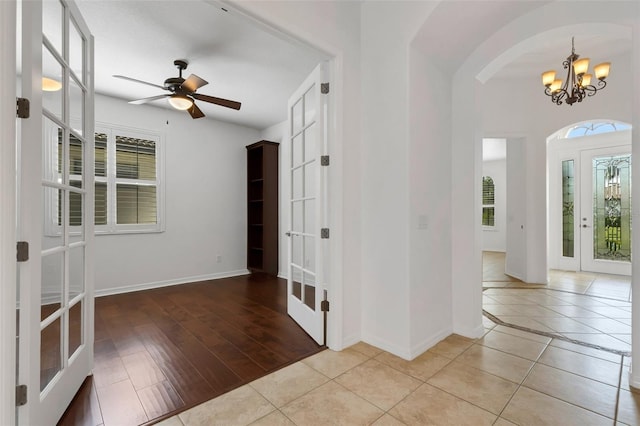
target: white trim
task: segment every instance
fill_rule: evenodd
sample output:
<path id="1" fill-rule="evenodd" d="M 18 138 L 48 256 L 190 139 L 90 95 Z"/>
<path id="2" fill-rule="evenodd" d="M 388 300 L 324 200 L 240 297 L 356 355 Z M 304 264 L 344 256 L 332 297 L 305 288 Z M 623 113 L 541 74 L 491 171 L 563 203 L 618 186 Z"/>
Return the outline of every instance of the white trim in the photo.
<path id="1" fill-rule="evenodd" d="M 461 336 L 469 338 L 474 339 L 482 337 L 485 333 L 484 327 L 482 324 L 478 326 L 473 328 L 461 328 L 455 329 L 454 327 L 453 333 L 457 334 Z"/>
<path id="2" fill-rule="evenodd" d="M 3 0 L 0 4 L 0 38 L 2 46 L 0 54 L 0 198 L 2 205 L 0 212 L 0 282 L 1 317 L 0 322 L 0 425 L 15 425 L 16 345 L 16 314 L 16 265 L 15 261 L 16 227 L 16 121 L 15 117 L 16 75 L 16 33 L 17 11 L 16 2 Z"/>
<path id="3" fill-rule="evenodd" d="M 414 359 L 428 350 L 444 339 L 449 336 L 453 333 L 452 329 L 449 327 L 436 333 L 425 339 L 420 343 L 413 345 L 410 349 L 410 353 L 411 359 Z"/>
<path id="4" fill-rule="evenodd" d="M 100 297 L 119 294 L 152 289 L 196 282 L 241 276 L 250 274 L 250 270 L 245 269 L 240 270 L 209 274 L 159 281 L 132 285 L 128 286 L 116 287 L 98 290 L 95 291 L 95 297 Z"/>
<path id="5" fill-rule="evenodd" d="M 409 361 L 411 360 L 411 351 L 408 347 L 404 346 L 399 346 L 384 339 L 379 338 L 377 335 L 373 335 L 367 332 L 365 332 L 362 337 L 362 341 L 385 351 Z"/>

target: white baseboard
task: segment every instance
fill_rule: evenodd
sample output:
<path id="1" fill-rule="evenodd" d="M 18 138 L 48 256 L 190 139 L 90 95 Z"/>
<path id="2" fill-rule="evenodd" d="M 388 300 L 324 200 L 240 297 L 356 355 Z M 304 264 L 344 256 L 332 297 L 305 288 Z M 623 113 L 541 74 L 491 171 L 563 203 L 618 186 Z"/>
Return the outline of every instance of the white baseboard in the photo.
<path id="1" fill-rule="evenodd" d="M 196 282 L 210 280 L 246 275 L 250 273 L 246 268 L 242 270 L 230 271 L 203 275 L 179 278 L 169 280 L 146 283 L 98 290 L 95 291 L 95 297 L 99 297 L 118 294 L 157 288 Z"/>
<path id="2" fill-rule="evenodd" d="M 411 357 L 410 349 L 405 347 L 401 347 L 393 343 L 387 341 L 376 336 L 366 333 L 364 333 L 362 337 L 362 341 L 406 360 L 411 360 L 410 355 Z"/>
<path id="3" fill-rule="evenodd" d="M 410 353 L 411 359 L 414 359 L 428 350 L 447 337 L 453 333 L 451 328 L 448 328 L 435 333 L 420 343 L 413 345 L 410 349 Z"/>
<path id="4" fill-rule="evenodd" d="M 473 339 L 479 338 L 483 336 L 485 332 L 483 325 L 481 324 L 474 328 L 456 328 L 455 325 L 452 332 L 461 336 Z"/>
<path id="5" fill-rule="evenodd" d="M 352 336 L 344 337 L 342 343 L 342 349 L 347 348 L 353 345 L 358 343 L 362 340 L 359 335 L 350 335 Z"/>

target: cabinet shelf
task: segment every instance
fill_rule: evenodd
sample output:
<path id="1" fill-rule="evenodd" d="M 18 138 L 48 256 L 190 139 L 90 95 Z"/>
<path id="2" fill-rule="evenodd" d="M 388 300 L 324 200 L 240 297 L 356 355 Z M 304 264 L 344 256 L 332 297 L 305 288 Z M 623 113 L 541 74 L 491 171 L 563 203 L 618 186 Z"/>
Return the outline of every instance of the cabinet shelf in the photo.
<path id="1" fill-rule="evenodd" d="M 246 147 L 247 151 L 247 268 L 253 272 L 261 272 L 277 276 L 278 268 L 278 143 L 266 141 L 260 141 Z"/>

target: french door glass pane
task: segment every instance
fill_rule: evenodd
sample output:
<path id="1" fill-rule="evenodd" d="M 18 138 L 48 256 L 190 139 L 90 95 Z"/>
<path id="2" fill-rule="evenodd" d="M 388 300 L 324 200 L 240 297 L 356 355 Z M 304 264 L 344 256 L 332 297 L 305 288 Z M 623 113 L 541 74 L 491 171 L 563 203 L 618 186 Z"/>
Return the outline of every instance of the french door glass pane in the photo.
<path id="1" fill-rule="evenodd" d="M 574 160 L 566 160 L 562 162 L 562 252 L 564 257 L 574 257 L 574 205 L 575 189 L 574 166 Z"/>
<path id="2" fill-rule="evenodd" d="M 41 262 L 41 303 L 40 308 L 41 312 L 40 319 L 44 320 L 59 309 L 60 309 L 62 302 L 64 275 L 64 252 L 58 252 L 47 256 L 43 256 Z"/>
<path id="3" fill-rule="evenodd" d="M 82 299 L 69 309 L 69 343 L 68 352 L 70 358 L 74 353 L 82 344 Z"/>
<path id="4" fill-rule="evenodd" d="M 307 162 L 312 160 L 317 157 L 316 148 L 316 142 L 315 138 L 316 132 L 315 128 L 316 124 L 314 123 L 304 131 L 304 161 Z"/>
<path id="5" fill-rule="evenodd" d="M 593 158 L 593 191 L 594 259 L 622 261 L 631 262 L 631 155 L 623 155 L 619 156 L 610 156 Z"/>
<path id="6" fill-rule="evenodd" d="M 85 96 L 84 91 L 76 81 L 75 78 L 71 77 L 69 86 L 70 112 L 70 122 L 71 126 L 78 134 L 83 135 L 84 131 L 83 125 L 84 121 L 84 100 Z"/>
<path id="7" fill-rule="evenodd" d="M 46 46 L 43 46 L 42 65 L 42 71 L 45 84 L 42 95 L 43 108 L 56 117 L 61 120 L 63 108 L 63 96 L 64 90 L 62 90 L 63 75 L 62 66 Z"/>
<path id="8" fill-rule="evenodd" d="M 75 297 L 83 292 L 85 287 L 84 276 L 84 268 L 85 250 L 84 245 L 70 249 L 69 254 L 69 289 L 68 300 L 70 301 Z"/>
<path id="9" fill-rule="evenodd" d="M 316 116 L 316 111 L 315 107 L 316 99 L 316 93 L 315 84 L 313 84 L 305 94 L 304 97 L 304 107 L 305 111 L 304 118 L 304 125 L 307 126 L 315 120 Z"/>
<path id="10" fill-rule="evenodd" d="M 80 80 L 84 82 L 84 69 L 83 65 L 84 61 L 84 40 L 77 28 L 73 20 L 69 26 L 69 64 L 71 69 Z"/>
<path id="11" fill-rule="evenodd" d="M 304 304 L 312 310 L 315 311 L 315 274 L 311 273 L 307 271 L 303 271 L 303 281 L 304 301 L 303 299 Z"/>
<path id="12" fill-rule="evenodd" d="M 43 1 L 42 4 L 43 20 L 42 18 L 43 34 L 62 57 L 63 48 L 62 50 L 64 10 L 62 4 L 56 0 L 51 1 Z"/>
<path id="13" fill-rule="evenodd" d="M 40 366 L 40 391 L 42 391 L 62 368 L 61 319 L 59 317 L 41 331 Z"/>

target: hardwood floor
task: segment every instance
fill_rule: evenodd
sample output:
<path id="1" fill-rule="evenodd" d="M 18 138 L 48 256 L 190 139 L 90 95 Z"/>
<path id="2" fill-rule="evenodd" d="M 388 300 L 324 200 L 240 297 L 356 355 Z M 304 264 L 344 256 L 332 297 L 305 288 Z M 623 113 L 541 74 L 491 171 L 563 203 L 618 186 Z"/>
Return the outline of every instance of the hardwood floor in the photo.
<path id="1" fill-rule="evenodd" d="M 268 276 L 250 275 L 97 298 L 95 312 L 95 362 L 93 376 L 87 379 L 60 421 L 58 425 L 137 425 L 155 422 L 196 405 L 322 350 L 286 313 L 286 281 Z"/>

